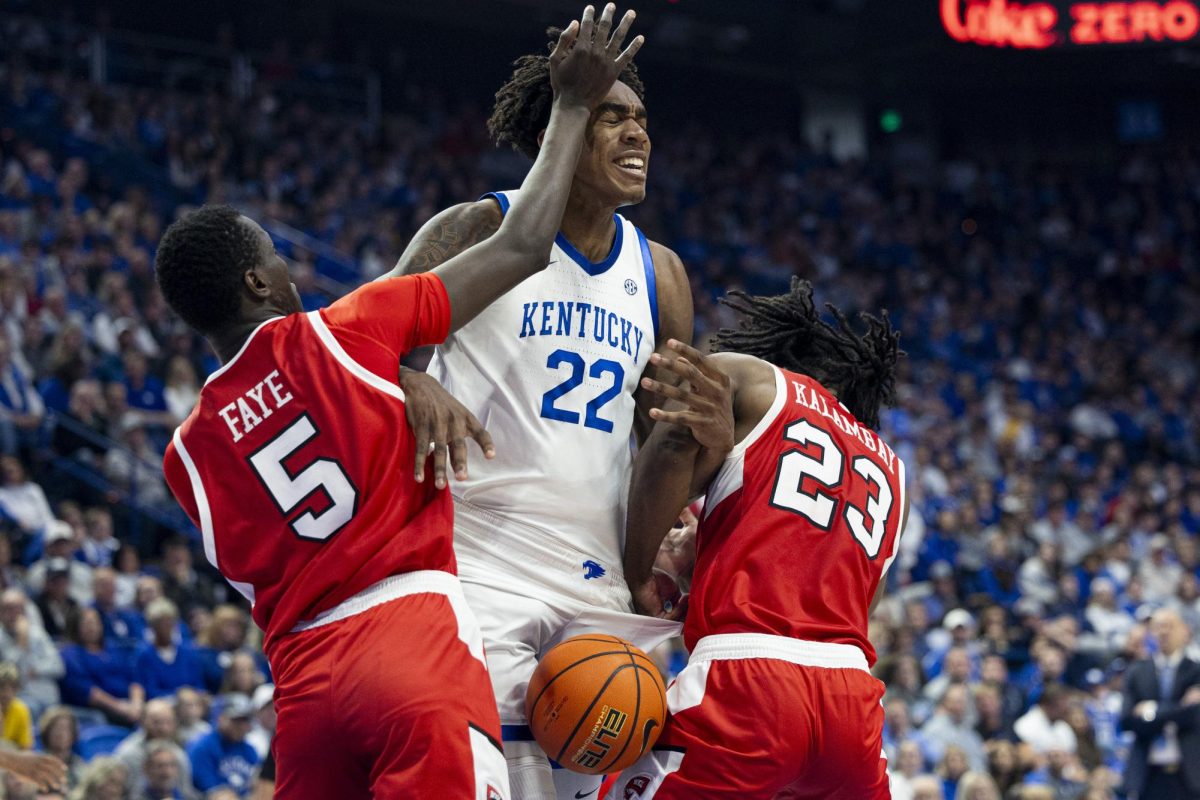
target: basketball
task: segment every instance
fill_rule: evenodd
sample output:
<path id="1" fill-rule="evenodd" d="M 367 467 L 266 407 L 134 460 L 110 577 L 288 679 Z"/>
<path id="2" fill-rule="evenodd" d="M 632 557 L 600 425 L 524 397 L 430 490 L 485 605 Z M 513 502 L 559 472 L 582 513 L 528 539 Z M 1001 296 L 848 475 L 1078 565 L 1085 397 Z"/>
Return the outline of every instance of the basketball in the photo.
<path id="1" fill-rule="evenodd" d="M 666 718 L 665 688 L 657 667 L 644 652 L 619 637 L 589 633 L 565 640 L 544 655 L 533 675 L 527 691 L 525 709 L 534 736 L 549 757 L 567 769 L 584 774 L 609 774 L 630 766 L 656 742 Z"/>

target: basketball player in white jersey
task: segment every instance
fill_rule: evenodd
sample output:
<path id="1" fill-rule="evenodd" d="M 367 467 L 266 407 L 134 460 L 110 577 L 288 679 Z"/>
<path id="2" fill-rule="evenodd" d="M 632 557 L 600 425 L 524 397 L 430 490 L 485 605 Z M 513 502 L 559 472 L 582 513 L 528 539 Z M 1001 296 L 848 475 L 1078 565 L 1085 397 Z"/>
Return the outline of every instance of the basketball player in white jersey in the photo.
<path id="1" fill-rule="evenodd" d="M 600 778 L 556 770 L 533 740 L 524 718 L 524 691 L 541 654 L 567 637 L 595 631 L 621 635 L 648 649 L 679 632 L 677 623 L 633 614 L 631 600 L 621 569 L 626 496 L 631 467 L 631 433 L 642 439 L 650 430 L 651 397 L 638 387 L 653 352 L 665 352 L 668 339 L 691 340 L 693 316 L 690 290 L 682 264 L 674 252 L 648 239 L 615 209 L 643 201 L 650 151 L 642 84 L 631 64 L 593 115 L 548 268 L 508 293 L 438 348 L 428 371 L 488 429 L 497 444 L 494 459 L 471 464 L 470 478 L 451 485 L 456 501 L 455 542 L 460 579 L 483 629 L 489 669 L 498 701 L 513 794 L 519 800 L 587 797 L 599 789 Z M 414 237 L 396 267 L 405 274 L 429 270 L 496 231 L 516 192 L 499 191 L 435 215 Z M 548 119 L 551 96 L 547 58 L 527 55 L 516 62 L 512 77 L 497 94 L 489 129 L 494 139 L 535 157 Z M 434 447 L 443 461 L 447 444 L 459 478 L 467 431 L 461 424 Z M 429 379 L 406 372 L 402 378 L 406 391 Z"/>

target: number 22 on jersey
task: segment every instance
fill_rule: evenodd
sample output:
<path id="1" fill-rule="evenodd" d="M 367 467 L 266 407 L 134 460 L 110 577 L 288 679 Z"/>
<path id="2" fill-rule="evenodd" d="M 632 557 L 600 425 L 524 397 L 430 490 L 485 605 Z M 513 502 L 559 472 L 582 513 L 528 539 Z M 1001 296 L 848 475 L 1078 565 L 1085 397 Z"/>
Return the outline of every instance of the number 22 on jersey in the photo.
<path id="1" fill-rule="evenodd" d="M 616 397 L 621 391 L 625 375 L 622 365 L 612 360 L 598 359 L 588 367 L 579 353 L 559 348 L 549 355 L 546 366 L 552 370 L 559 370 L 564 366 L 570 367 L 569 377 L 543 395 L 540 414 L 544 418 L 577 425 L 581 420 L 578 412 L 558 407 L 556 402 L 583 384 L 585 370 L 589 377 L 596 379 L 611 375 L 612 383 L 599 394 L 587 402 L 583 423 L 585 427 L 611 433 L 614 427 L 612 420 L 600 416 L 600 409 Z"/>

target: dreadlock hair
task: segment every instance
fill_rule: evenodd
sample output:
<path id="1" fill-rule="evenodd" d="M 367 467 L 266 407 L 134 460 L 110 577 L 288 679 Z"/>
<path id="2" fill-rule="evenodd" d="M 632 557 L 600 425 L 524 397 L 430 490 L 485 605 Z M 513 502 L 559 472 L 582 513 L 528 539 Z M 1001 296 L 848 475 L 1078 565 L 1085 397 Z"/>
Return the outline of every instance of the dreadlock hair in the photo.
<path id="1" fill-rule="evenodd" d="M 878 427 L 880 406 L 895 403 L 895 366 L 903 352 L 899 348 L 899 333 L 893 330 L 886 310 L 878 317 L 863 312 L 860 317 L 868 327 L 861 336 L 852 329 L 845 315 L 833 305 L 825 305 L 837 323 L 833 325 L 821 320 L 813 300 L 813 288 L 810 282 L 793 276 L 789 293 L 774 297 L 755 296 L 736 290 L 720 301 L 743 315 L 739 329 L 720 329 L 713 343 L 713 351 L 731 351 L 755 356 L 785 369 L 809 375 L 831 389 L 860 422 L 871 428 Z"/>
<path id="2" fill-rule="evenodd" d="M 156 277 L 164 298 L 170 307 L 189 325 L 203 334 L 211 334 L 236 321 L 239 311 L 242 274 L 257 265 L 260 258 L 260 244 L 252 228 L 243 222 L 238 211 L 226 205 L 201 207 L 171 224 L 162 237 L 156 254 Z"/>
<path id="3" fill-rule="evenodd" d="M 487 124 L 490 136 L 497 145 L 507 144 L 533 160 L 539 152 L 538 134 L 549 125 L 553 93 L 551 84 L 548 55 L 524 55 L 513 62 L 514 70 L 510 78 L 495 95 L 495 106 Z M 631 61 L 620 74 L 619 80 L 629 86 L 641 101 L 645 101 L 644 88 L 636 66 Z M 546 33 L 549 38 L 548 52 L 552 52 L 561 32 L 559 28 L 549 28 Z"/>

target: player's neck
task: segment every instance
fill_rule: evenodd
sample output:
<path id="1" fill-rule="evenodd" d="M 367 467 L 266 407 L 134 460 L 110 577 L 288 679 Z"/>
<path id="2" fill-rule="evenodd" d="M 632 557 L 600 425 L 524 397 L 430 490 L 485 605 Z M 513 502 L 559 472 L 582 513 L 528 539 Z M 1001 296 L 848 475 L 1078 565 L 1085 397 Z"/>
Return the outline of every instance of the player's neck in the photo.
<path id="1" fill-rule="evenodd" d="M 593 262 L 602 261 L 611 251 L 615 230 L 614 214 L 616 207 L 599 202 L 588 192 L 572 191 L 559 229 L 563 235 L 580 253 Z"/>
<path id="2" fill-rule="evenodd" d="M 236 356 L 252 333 L 264 322 L 276 317 L 285 316 L 283 312 L 271 307 L 262 307 L 249 317 L 239 321 L 221 332 L 213 334 L 207 337 L 214 351 L 222 364 L 226 364 Z"/>

